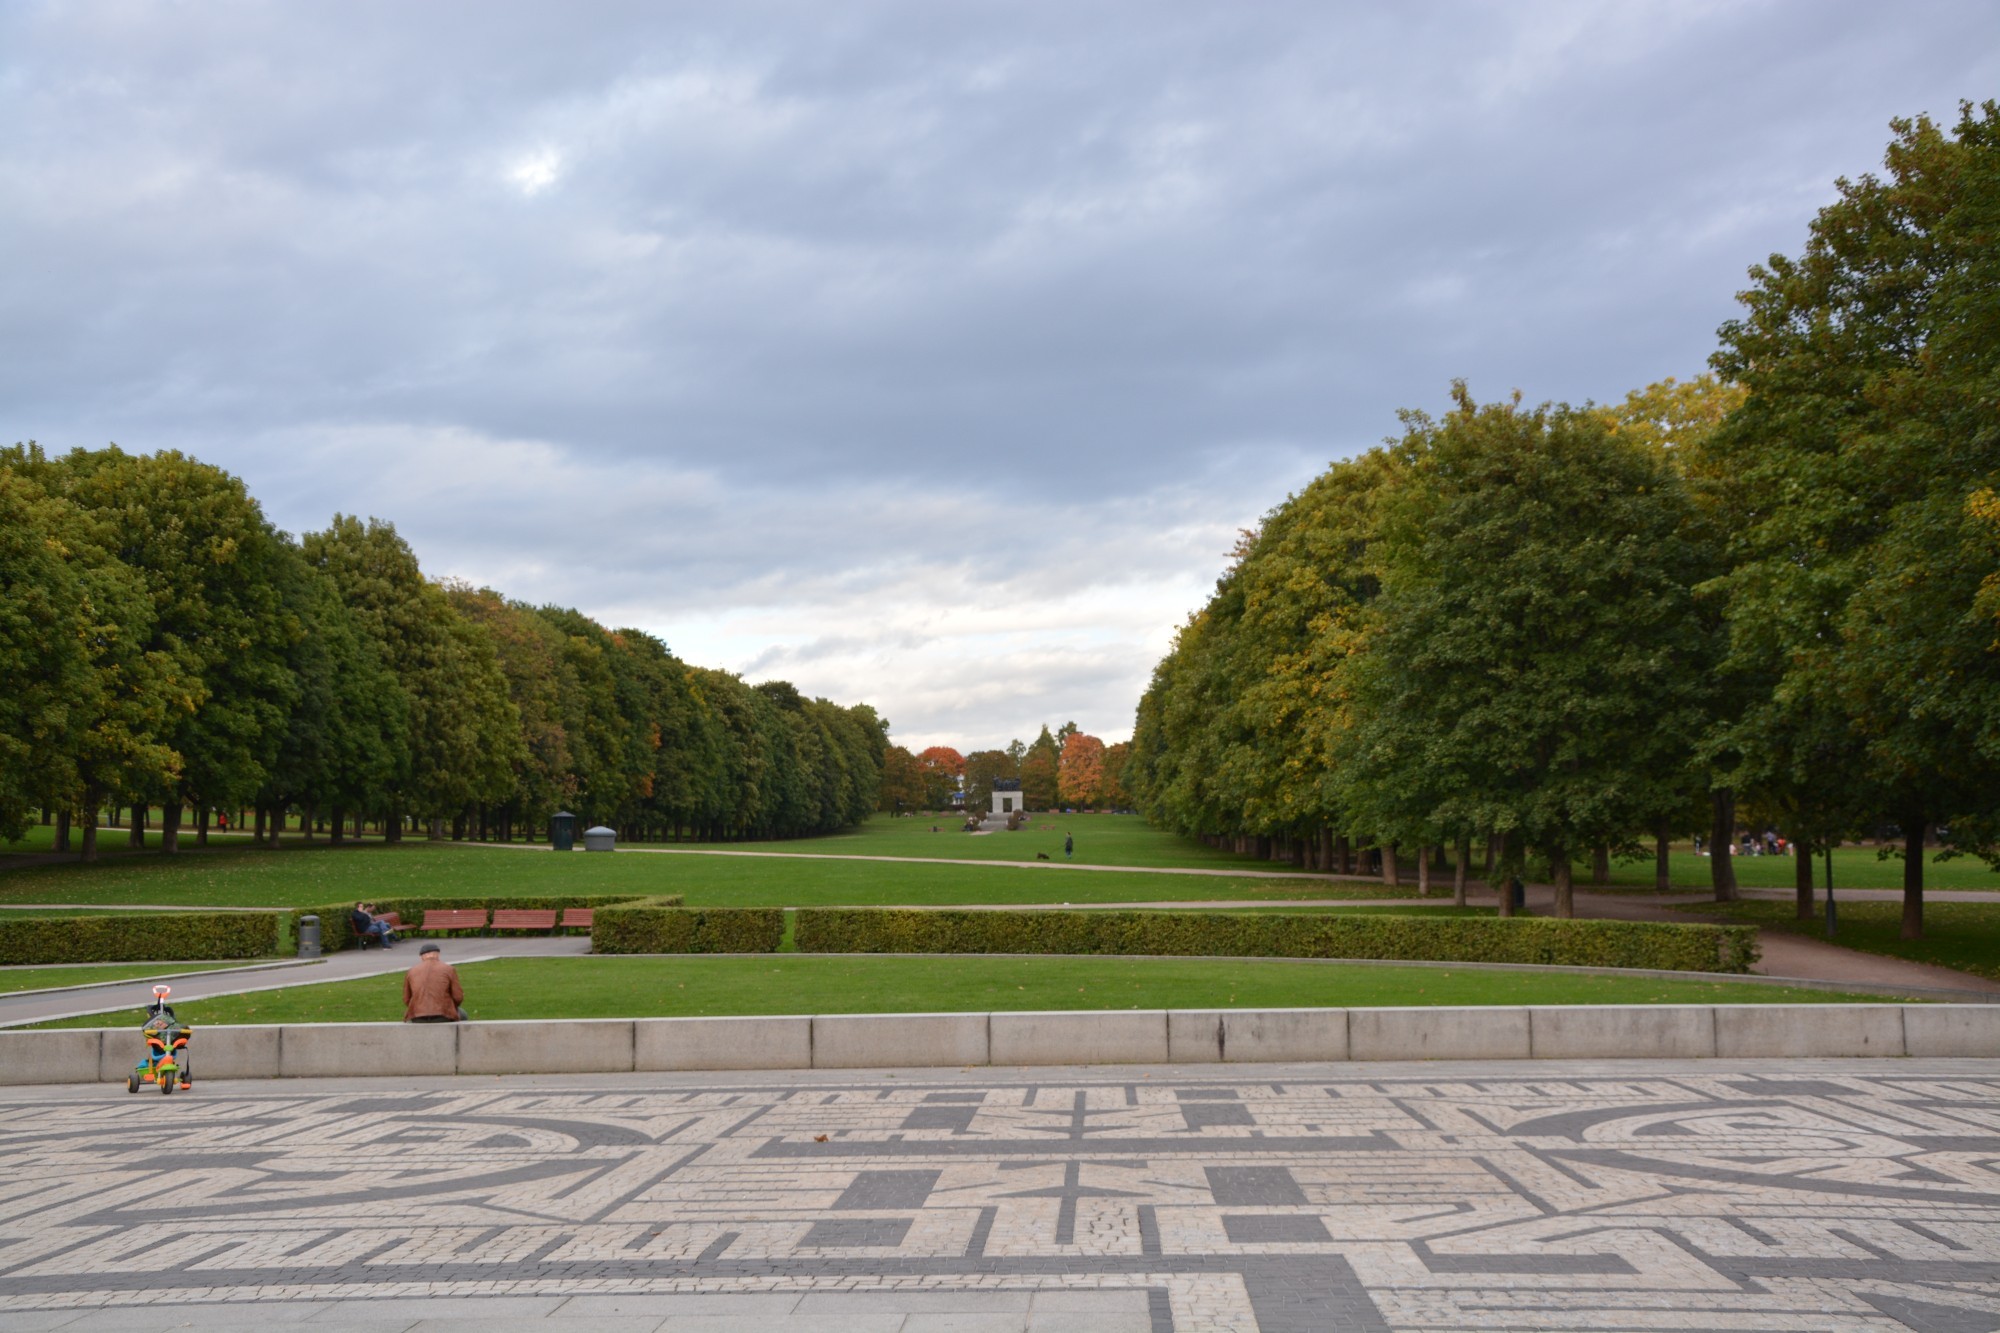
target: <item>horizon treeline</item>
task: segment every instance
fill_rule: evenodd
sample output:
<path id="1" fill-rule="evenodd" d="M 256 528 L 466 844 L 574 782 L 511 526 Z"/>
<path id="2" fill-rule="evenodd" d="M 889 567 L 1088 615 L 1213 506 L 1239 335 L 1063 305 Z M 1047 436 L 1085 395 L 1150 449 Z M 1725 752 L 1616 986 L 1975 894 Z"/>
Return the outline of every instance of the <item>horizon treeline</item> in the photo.
<path id="1" fill-rule="evenodd" d="M 1460 889 L 1469 862 L 1496 878 L 1546 870 L 1568 915 L 1574 865 L 1652 851 L 1663 888 L 1667 841 L 1690 832 L 1709 839 L 1717 899 L 1737 896 L 1729 851 L 1739 827 L 1776 830 L 1795 846 L 1801 916 L 1811 909 L 1813 852 L 1866 833 L 1892 838 L 1904 859 L 1903 936 L 1920 938 L 1926 846 L 2000 861 L 2000 164 L 2000 106 L 1964 106 L 1952 131 L 1924 119 L 1895 122 L 1885 176 L 1838 182 L 1840 199 L 1817 215 L 1804 254 L 1753 268 L 1742 315 L 1722 326 L 1710 377 L 1654 384 L 1613 407 L 1480 403 L 1458 382 L 1448 414 L 1401 413 L 1402 435 L 1327 471 L 1245 533 L 1210 602 L 1188 620 L 1139 705 L 1126 784 L 1151 819 L 1184 833 L 1318 869 L 1349 869 L 1360 846 L 1431 862 L 1451 847 Z"/>
<path id="2" fill-rule="evenodd" d="M 182 813 L 252 808 L 274 832 L 294 810 L 307 830 L 323 819 L 336 839 L 367 817 L 391 839 L 418 827 L 437 837 L 537 837 L 559 808 L 632 837 L 783 838 L 827 832 L 858 823 L 876 808 L 888 724 L 870 707 L 807 698 L 782 680 L 749 685 L 733 674 L 684 664 L 658 638 L 634 629 L 609 630 L 575 610 L 515 602 L 490 589 L 430 580 L 390 523 L 343 516 L 297 540 L 273 527 L 238 477 L 180 453 L 128 454 L 115 446 L 51 456 L 31 442 L 0 451 L 0 841 L 18 838 L 35 810 L 80 823 L 81 851 L 93 855 L 99 811 L 130 806 L 135 830 L 157 806 L 162 851 L 176 848 Z"/>
<path id="3" fill-rule="evenodd" d="M 914 754 L 902 746 L 890 746 L 885 758 L 880 808 L 890 812 L 949 809 L 955 793 L 964 791 L 966 810 L 987 809 L 996 779 L 1019 780 L 1024 810 L 1043 811 L 1060 808 L 1125 808 L 1131 801 L 1122 779 L 1131 748 L 1127 741 L 1108 745 L 1070 720 L 1052 732 L 1045 723 L 1033 743 L 1014 739 L 1006 748 L 974 751 L 967 755 L 949 746 L 932 746 Z"/>

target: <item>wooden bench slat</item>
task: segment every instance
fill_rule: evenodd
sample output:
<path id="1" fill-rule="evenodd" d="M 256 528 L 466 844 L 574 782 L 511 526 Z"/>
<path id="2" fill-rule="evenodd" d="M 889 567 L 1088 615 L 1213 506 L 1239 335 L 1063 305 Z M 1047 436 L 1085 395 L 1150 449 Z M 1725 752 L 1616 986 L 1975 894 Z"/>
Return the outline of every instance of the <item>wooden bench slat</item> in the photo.
<path id="1" fill-rule="evenodd" d="M 562 910 L 561 925 L 566 928 L 576 928 L 591 929 L 593 920 L 594 908 L 568 908 Z"/>
<path id="2" fill-rule="evenodd" d="M 488 909 L 426 909 L 422 925 L 413 928 L 419 931 L 435 931 L 484 928 L 488 921 Z"/>
<path id="3" fill-rule="evenodd" d="M 557 914 L 554 909 L 497 909 L 493 912 L 491 924 L 493 929 L 520 930 L 555 929 Z"/>

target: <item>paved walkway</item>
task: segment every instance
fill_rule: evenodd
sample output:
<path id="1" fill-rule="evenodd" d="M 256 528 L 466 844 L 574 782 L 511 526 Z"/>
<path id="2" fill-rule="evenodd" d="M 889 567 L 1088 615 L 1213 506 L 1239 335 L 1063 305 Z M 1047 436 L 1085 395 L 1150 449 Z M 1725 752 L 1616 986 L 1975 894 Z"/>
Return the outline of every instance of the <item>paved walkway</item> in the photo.
<path id="1" fill-rule="evenodd" d="M 5 1089 L 0 1103 L 0 1329 L 122 1330 L 294 1323 L 339 1330 L 762 1331 L 789 1333 L 1152 1333 L 1604 1329 L 1985 1331 L 2000 1326 L 2000 1061 L 1714 1061 L 1159 1067 L 204 1083 L 175 1099 L 131 1098 L 111 1087 Z"/>
<path id="2" fill-rule="evenodd" d="M 306 966 L 224 971 L 168 980 L 175 1005 L 192 1000 L 340 981 L 405 971 L 417 961 L 419 942 L 407 939 L 390 950 L 346 950 Z M 0 1028 L 141 1007 L 151 1004 L 151 979 L 14 995 L 0 995 Z M 446 939 L 439 946 L 448 962 L 463 964 L 499 957 L 579 956 L 589 953 L 589 939 L 583 935 L 510 939 Z"/>

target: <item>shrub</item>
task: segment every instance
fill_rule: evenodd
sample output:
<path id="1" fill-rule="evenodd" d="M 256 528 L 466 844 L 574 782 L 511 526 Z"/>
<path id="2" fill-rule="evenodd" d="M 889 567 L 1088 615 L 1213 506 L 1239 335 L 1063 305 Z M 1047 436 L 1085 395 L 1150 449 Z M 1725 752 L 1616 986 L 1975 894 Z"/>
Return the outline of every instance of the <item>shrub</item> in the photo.
<path id="1" fill-rule="evenodd" d="M 778 950 L 784 931 L 784 909 L 686 909 L 657 900 L 597 911 L 592 933 L 592 952 L 608 954 L 667 953 L 766 953 Z"/>
<path id="2" fill-rule="evenodd" d="M 449 898 L 413 897 L 371 900 L 378 914 L 396 913 L 409 928 L 421 924 L 425 909 L 474 908 L 515 908 L 533 910 L 601 907 L 639 902 L 677 905 L 681 900 L 678 895 L 662 898 L 628 894 L 613 895 L 517 896 L 486 898 Z M 353 910 L 354 900 L 326 906 L 300 909 L 290 914 L 291 938 L 296 939 L 298 917 L 309 913 L 319 916 L 323 951 L 330 954 L 351 947 L 355 941 L 348 913 Z"/>
<path id="3" fill-rule="evenodd" d="M 1754 929 L 1747 927 L 1543 918 L 1445 918 L 1411 915 L 1230 914 L 1211 912 L 900 910 L 896 909 L 800 909 L 794 939 L 801 953 L 1005 953 L 1342 958 L 1382 960 L 1496 962 L 1744 973 L 1757 956 Z"/>
<path id="4" fill-rule="evenodd" d="M 277 950 L 281 917 L 276 912 L 150 912 L 129 914 L 31 918 L 0 921 L 0 964 L 11 965 L 140 961 L 237 959 L 273 955 Z"/>

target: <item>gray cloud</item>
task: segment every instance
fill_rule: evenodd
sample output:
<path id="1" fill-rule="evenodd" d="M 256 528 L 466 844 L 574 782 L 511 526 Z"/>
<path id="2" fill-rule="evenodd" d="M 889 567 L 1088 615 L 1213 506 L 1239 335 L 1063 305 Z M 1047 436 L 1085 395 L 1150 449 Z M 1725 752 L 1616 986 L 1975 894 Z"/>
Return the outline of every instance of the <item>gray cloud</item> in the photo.
<path id="1" fill-rule="evenodd" d="M 1874 167 L 1892 115 L 1951 112 L 1997 85 L 2000 27 L 1989 4 L 1802 3 L 1333 6 L 539 5 L 16 4 L 0 11 L 0 385 L 13 437 L 186 449 L 242 472 L 287 527 L 318 526 L 336 508 L 394 518 L 431 568 L 656 630 L 696 661 L 792 676 L 809 691 L 875 700 L 910 739 L 990 743 L 1066 716 L 1118 736 L 1153 659 L 1219 567 L 1230 535 L 1324 465 L 1392 431 L 1397 406 L 1436 404 L 1454 374 L 1485 395 L 1606 399 L 1658 377 L 1698 371 L 1749 262 L 1797 246 L 1836 176 Z"/>

